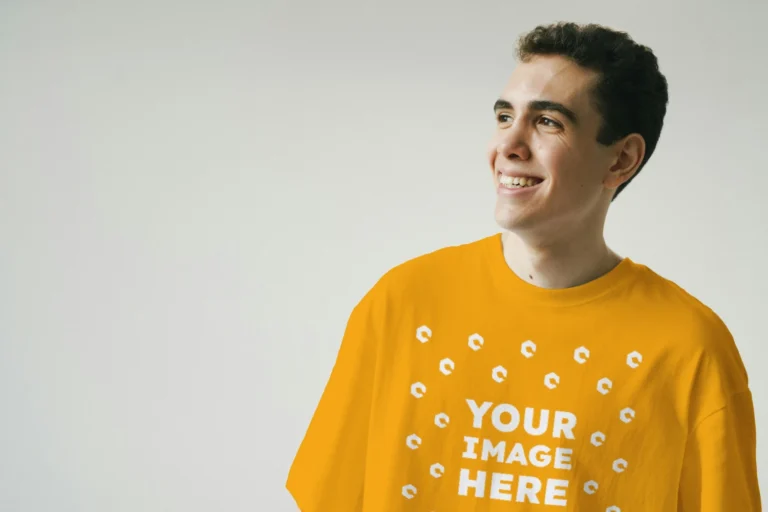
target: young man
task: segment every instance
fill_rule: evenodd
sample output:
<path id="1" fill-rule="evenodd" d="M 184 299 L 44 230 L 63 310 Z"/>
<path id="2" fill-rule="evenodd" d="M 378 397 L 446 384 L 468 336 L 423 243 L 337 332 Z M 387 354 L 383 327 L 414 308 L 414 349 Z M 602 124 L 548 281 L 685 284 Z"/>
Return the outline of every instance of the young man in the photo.
<path id="1" fill-rule="evenodd" d="M 668 100 L 667 85 L 653 53 L 621 33 L 594 25 L 559 24 L 539 27 L 521 38 L 518 49 L 519 62 L 494 109 L 497 126 L 487 157 L 497 193 L 496 218 L 504 233 L 418 257 L 388 271 L 352 311 L 331 376 L 288 476 L 287 487 L 302 512 L 491 511 L 759 511 L 754 410 L 746 372 L 729 330 L 711 309 L 649 268 L 609 250 L 602 235 L 609 204 L 649 160 L 660 134 Z"/>

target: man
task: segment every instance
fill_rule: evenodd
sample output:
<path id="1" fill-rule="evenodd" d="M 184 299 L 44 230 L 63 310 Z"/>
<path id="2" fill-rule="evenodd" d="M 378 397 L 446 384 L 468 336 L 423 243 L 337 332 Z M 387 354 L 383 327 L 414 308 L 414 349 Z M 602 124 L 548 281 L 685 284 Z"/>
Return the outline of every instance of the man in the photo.
<path id="1" fill-rule="evenodd" d="M 497 188 L 496 219 L 504 232 L 471 243 L 442 249 L 401 264 L 384 275 L 352 311 L 331 376 L 288 476 L 287 486 L 302 512 L 489 511 L 757 511 L 761 509 L 756 467 L 754 410 L 746 372 L 729 330 L 713 311 L 666 278 L 608 248 L 602 233 L 609 205 L 650 158 L 660 134 L 668 100 L 667 83 L 651 50 L 632 41 L 628 35 L 598 26 L 561 23 L 537 28 L 519 40 L 518 64 L 495 106 L 496 128 L 488 156 L 493 183 Z"/>

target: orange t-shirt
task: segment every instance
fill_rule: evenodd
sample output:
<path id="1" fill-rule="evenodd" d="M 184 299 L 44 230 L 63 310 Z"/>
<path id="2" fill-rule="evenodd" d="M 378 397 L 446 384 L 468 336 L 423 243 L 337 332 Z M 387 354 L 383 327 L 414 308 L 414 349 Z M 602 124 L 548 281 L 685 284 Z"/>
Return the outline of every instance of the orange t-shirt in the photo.
<path id="1" fill-rule="evenodd" d="M 302 512 L 388 512 L 537 511 L 556 510 L 614 512 L 723 511 L 753 512 L 761 509 L 757 478 L 754 410 L 746 372 L 729 330 L 715 313 L 678 286 L 628 258 L 602 277 L 571 289 L 544 289 L 523 281 L 508 268 L 499 234 L 466 244 L 442 249 L 399 265 L 382 277 L 352 311 L 331 375 L 290 471 L 286 485 Z"/>

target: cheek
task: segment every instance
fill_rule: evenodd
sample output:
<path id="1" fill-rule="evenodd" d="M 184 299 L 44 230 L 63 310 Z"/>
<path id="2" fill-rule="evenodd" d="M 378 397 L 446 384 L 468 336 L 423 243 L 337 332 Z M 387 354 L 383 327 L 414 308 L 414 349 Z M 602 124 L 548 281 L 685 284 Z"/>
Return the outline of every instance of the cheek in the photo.
<path id="1" fill-rule="evenodd" d="M 541 144 L 536 149 L 538 158 L 540 162 L 555 183 L 566 183 L 573 179 L 574 155 L 570 148 L 563 144 Z"/>
<path id="2" fill-rule="evenodd" d="M 592 161 L 583 151 L 579 151 L 565 140 L 560 140 L 550 144 L 542 144 L 538 150 L 540 160 L 557 185 L 571 187 L 586 187 L 592 180 L 589 171 Z"/>

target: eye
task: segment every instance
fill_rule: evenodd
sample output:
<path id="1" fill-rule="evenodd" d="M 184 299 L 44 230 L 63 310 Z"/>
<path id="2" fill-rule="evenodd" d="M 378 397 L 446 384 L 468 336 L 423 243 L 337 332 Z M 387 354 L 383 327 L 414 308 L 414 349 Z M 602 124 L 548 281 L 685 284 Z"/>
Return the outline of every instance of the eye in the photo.
<path id="1" fill-rule="evenodd" d="M 506 122 L 510 122 L 507 120 L 504 119 L 506 118 L 510 118 L 512 117 L 507 114 L 505 114 L 501 113 L 503 114 L 498 114 L 496 117 L 497 121 L 502 123 Z"/>
<path id="2" fill-rule="evenodd" d="M 562 125 L 558 122 L 550 118 L 546 117 L 542 117 L 541 120 L 542 121 L 548 126 L 558 128 L 562 128 Z"/>

